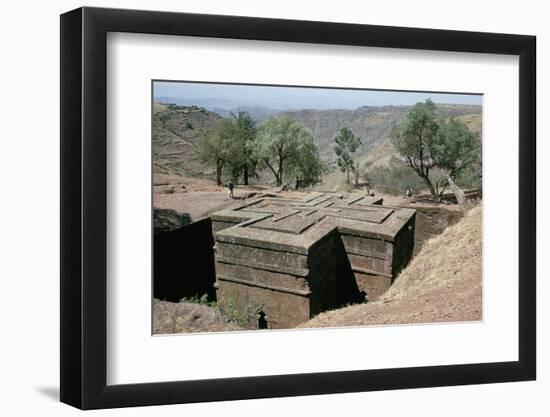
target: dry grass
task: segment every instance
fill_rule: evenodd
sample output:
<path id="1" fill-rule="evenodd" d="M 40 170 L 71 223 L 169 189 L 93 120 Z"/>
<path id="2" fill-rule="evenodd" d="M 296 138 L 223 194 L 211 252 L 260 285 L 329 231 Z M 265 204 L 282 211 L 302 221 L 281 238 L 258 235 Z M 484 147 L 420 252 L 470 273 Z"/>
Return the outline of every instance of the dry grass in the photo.
<path id="1" fill-rule="evenodd" d="M 482 320 L 482 207 L 475 207 L 459 223 L 446 229 L 443 233 L 427 242 L 422 250 L 399 276 L 393 285 L 380 301 L 357 305 L 323 313 L 299 327 L 334 327 L 354 325 L 396 324 Z"/>
<path id="2" fill-rule="evenodd" d="M 392 156 L 397 154 L 396 153 L 395 149 L 389 137 L 386 137 L 381 141 L 377 144 L 359 160 L 360 165 L 363 170 L 367 168 L 384 167 L 388 166 Z"/>
<path id="3" fill-rule="evenodd" d="M 456 283 L 459 277 L 481 275 L 481 253 L 482 249 L 481 226 L 481 207 L 479 206 L 472 210 L 456 225 L 448 228 L 440 235 L 428 241 L 420 253 L 403 272 L 397 279 L 395 283 L 384 296 L 384 300 L 411 299 L 430 291 Z"/>
<path id="4" fill-rule="evenodd" d="M 153 104 L 153 112 L 155 113 L 163 111 L 165 111 L 169 108 L 168 107 L 167 105 L 155 102 Z"/>
<path id="5" fill-rule="evenodd" d="M 468 115 L 460 116 L 456 117 L 456 119 L 461 121 L 467 125 L 470 130 L 474 133 L 479 134 L 481 137 L 482 129 L 482 114 L 471 114 L 473 115 Z"/>

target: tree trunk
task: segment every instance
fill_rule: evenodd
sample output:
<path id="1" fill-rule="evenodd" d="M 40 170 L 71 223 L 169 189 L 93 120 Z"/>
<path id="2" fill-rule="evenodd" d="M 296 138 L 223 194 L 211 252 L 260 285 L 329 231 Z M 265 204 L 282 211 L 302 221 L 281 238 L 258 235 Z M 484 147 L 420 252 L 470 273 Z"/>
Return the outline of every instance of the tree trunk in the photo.
<path id="1" fill-rule="evenodd" d="M 278 173 L 269 162 L 268 159 L 265 159 L 265 162 L 268 167 L 272 172 L 274 175 L 276 179 L 276 185 L 280 185 L 279 182 L 279 177 Z"/>
<path id="2" fill-rule="evenodd" d="M 422 177 L 424 180 L 433 198 L 436 202 L 440 201 L 440 197 L 430 180 L 426 177 Z"/>
<path id="3" fill-rule="evenodd" d="M 283 181 L 283 165 L 282 161 L 279 165 L 278 173 L 277 178 L 277 186 L 281 186 Z"/>
<path id="4" fill-rule="evenodd" d="M 466 212 L 466 198 L 464 193 L 461 188 L 456 185 L 450 176 L 448 176 L 447 179 L 451 189 L 453 192 L 456 198 L 459 205 L 463 212 Z"/>
<path id="5" fill-rule="evenodd" d="M 220 186 L 222 185 L 221 178 L 222 173 L 222 169 L 223 165 L 218 162 L 216 168 L 216 175 L 217 185 Z"/>

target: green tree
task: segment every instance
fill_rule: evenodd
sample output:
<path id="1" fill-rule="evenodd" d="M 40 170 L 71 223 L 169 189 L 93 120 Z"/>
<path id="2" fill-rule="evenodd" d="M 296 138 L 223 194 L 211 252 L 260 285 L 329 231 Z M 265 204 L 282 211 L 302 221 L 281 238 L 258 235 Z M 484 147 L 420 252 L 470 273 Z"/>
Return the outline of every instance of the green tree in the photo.
<path id="1" fill-rule="evenodd" d="M 337 156 L 337 163 L 341 170 L 341 171 L 346 173 L 346 180 L 348 185 L 350 182 L 350 172 L 353 172 L 355 168 L 354 162 L 351 155 L 356 152 L 361 143 L 360 138 L 355 136 L 349 128 L 342 128 L 335 139 L 336 145 L 334 149 Z"/>
<path id="2" fill-rule="evenodd" d="M 250 177 L 257 176 L 256 170 L 257 162 L 254 152 L 254 142 L 256 138 L 257 130 L 254 122 L 247 112 L 240 111 L 236 114 L 232 114 L 236 121 L 238 136 L 236 139 L 238 142 L 238 154 L 235 155 L 236 169 L 243 177 L 243 184 L 248 186 Z"/>
<path id="3" fill-rule="evenodd" d="M 433 156 L 438 167 L 447 171 L 447 176 L 452 179 L 456 178 L 460 174 L 467 168 L 480 161 L 481 151 L 478 138 L 469 129 L 466 124 L 453 118 L 439 122 L 439 130 L 433 145 Z"/>
<path id="4" fill-rule="evenodd" d="M 327 167 L 321 160 L 318 149 L 311 134 L 302 137 L 294 155 L 289 158 L 289 168 L 290 174 L 295 178 L 295 189 L 311 186 L 321 182 L 322 177 L 327 171 Z"/>
<path id="5" fill-rule="evenodd" d="M 392 131 L 392 142 L 405 163 L 421 177 L 435 200 L 439 200 L 447 185 L 453 186 L 453 191 L 457 192 L 453 181 L 458 174 L 479 160 L 480 156 L 479 144 L 476 137 L 465 124 L 452 118 L 448 120 L 438 121 L 435 114 L 437 106 L 429 99 L 422 103 L 418 103 L 408 112 L 404 121 Z"/>
<path id="6" fill-rule="evenodd" d="M 455 180 L 461 174 L 477 165 L 481 162 L 481 151 L 480 144 L 477 137 L 470 131 L 466 124 L 451 117 L 449 120 L 441 121 L 439 131 L 434 144 L 434 158 L 439 168 L 443 171 L 446 181 L 455 195 L 460 206 L 465 210 L 466 208 L 466 199 L 463 191 L 455 184 Z"/>
<path id="7" fill-rule="evenodd" d="M 301 124 L 295 120 L 287 116 L 281 117 L 276 117 L 270 116 L 260 125 L 254 147 L 254 153 L 258 161 L 271 170 L 275 177 L 276 184 L 280 187 L 283 183 L 283 179 L 285 171 L 291 157 L 296 157 L 298 151 L 302 143 L 306 138 L 311 137 L 311 133 Z"/>
<path id="8" fill-rule="evenodd" d="M 217 121 L 212 128 L 205 132 L 203 132 L 199 141 L 198 154 L 200 160 L 210 166 L 214 167 L 216 171 L 216 180 L 218 185 L 222 185 L 222 176 L 224 169 L 233 159 L 237 152 L 235 148 L 235 139 L 238 135 L 238 131 L 236 125 L 233 120 L 225 118 Z"/>

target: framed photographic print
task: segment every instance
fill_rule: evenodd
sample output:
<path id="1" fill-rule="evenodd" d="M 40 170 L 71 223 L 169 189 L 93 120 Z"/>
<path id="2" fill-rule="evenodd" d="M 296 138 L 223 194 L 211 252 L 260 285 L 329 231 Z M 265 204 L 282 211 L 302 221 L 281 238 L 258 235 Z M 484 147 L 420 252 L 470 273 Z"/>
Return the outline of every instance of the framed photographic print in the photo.
<path id="1" fill-rule="evenodd" d="M 530 36 L 227 16 L 90 8 L 80 8 L 61 16 L 61 401 L 85 409 L 533 380 L 536 374 L 535 38 Z"/>

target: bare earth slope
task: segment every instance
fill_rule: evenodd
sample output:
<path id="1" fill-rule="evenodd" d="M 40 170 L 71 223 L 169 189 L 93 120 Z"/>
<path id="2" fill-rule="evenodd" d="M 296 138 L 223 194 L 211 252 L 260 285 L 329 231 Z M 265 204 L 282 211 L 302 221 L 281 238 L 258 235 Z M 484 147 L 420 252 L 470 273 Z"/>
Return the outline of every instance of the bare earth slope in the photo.
<path id="1" fill-rule="evenodd" d="M 393 285 L 380 301 L 357 305 L 322 313 L 299 327 L 335 327 L 355 325 L 397 324 L 416 323 L 472 321 L 482 319 L 482 211 L 480 206 L 472 210 L 457 224 L 448 228 L 440 235 L 428 241 L 421 251 L 398 277 Z"/>
<path id="2" fill-rule="evenodd" d="M 154 103 L 153 111 L 152 130 L 154 172 L 163 174 L 200 175 L 204 173 L 205 167 L 197 160 L 196 147 L 202 134 L 209 129 L 221 116 L 197 107 L 177 107 Z"/>

